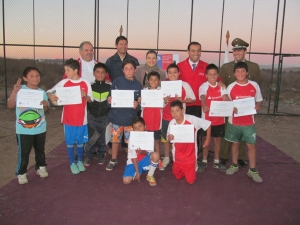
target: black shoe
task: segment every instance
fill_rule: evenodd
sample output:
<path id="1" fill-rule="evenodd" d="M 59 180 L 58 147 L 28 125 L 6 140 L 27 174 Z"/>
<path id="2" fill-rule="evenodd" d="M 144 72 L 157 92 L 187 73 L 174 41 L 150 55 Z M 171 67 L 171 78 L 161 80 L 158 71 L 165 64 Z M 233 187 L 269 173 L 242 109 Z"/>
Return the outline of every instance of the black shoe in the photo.
<path id="1" fill-rule="evenodd" d="M 247 167 L 248 165 L 248 163 L 244 160 L 238 160 L 238 164 L 242 166 L 243 167 Z"/>
<path id="2" fill-rule="evenodd" d="M 75 155 L 74 157 L 74 161 L 77 162 L 78 158 L 78 155 Z"/>
<path id="3" fill-rule="evenodd" d="M 103 165 L 105 162 L 105 154 L 103 155 L 99 155 L 98 158 L 98 163 L 99 165 Z"/>
<path id="4" fill-rule="evenodd" d="M 227 165 L 226 164 L 228 160 L 229 159 L 226 159 L 220 158 L 220 163 L 222 163 L 223 165 Z"/>

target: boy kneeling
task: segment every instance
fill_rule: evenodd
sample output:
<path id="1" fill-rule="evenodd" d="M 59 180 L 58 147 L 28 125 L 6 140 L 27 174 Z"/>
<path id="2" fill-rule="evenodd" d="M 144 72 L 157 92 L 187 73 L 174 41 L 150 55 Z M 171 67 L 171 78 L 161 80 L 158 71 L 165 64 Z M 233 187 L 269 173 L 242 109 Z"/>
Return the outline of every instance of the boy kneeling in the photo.
<path id="1" fill-rule="evenodd" d="M 156 186 L 157 184 L 155 179 L 153 175 L 154 175 L 155 169 L 157 168 L 159 161 L 159 153 L 157 152 L 151 152 L 151 153 L 145 150 L 138 149 L 136 150 L 130 149 L 130 146 L 128 146 L 128 156 L 129 156 L 127 162 L 123 176 L 123 180 L 124 184 L 130 184 L 134 179 L 140 182 L 140 175 L 148 170 L 147 178 L 146 178 L 150 185 L 151 186 Z M 138 117 L 134 118 L 132 123 L 133 131 L 137 131 L 144 132 L 145 130 L 145 122 L 143 118 L 141 117 Z"/>
<path id="2" fill-rule="evenodd" d="M 206 148 L 210 144 L 211 130 L 211 123 L 210 121 L 199 118 L 192 115 L 184 114 L 183 104 L 178 99 L 170 103 L 171 112 L 173 119 L 170 121 L 167 134 L 168 140 L 170 141 L 174 140 L 174 135 L 170 133 L 170 126 L 175 125 L 194 125 L 194 143 L 173 143 L 173 147 L 172 151 L 173 155 L 173 170 L 172 172 L 176 179 L 182 179 L 184 176 L 188 184 L 192 184 L 195 182 L 196 178 L 197 149 L 197 140 L 196 142 L 197 135 L 197 131 L 201 128 L 207 131 L 207 137 L 202 148 Z"/>

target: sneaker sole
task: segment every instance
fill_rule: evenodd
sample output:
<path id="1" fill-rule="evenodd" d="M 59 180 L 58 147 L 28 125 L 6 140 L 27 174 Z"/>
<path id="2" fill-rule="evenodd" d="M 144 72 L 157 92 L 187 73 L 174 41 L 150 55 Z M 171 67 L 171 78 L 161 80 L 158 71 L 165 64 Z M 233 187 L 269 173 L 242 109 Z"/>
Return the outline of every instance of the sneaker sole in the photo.
<path id="1" fill-rule="evenodd" d="M 22 185 L 23 184 L 27 184 L 29 182 L 27 181 L 21 181 L 23 182 L 18 181 L 18 183 Z"/>
<path id="2" fill-rule="evenodd" d="M 84 164 L 84 166 L 88 167 L 89 166 L 91 165 L 89 164 Z"/>
<path id="3" fill-rule="evenodd" d="M 101 163 L 98 162 L 98 165 L 102 165 L 106 162 Z"/>
<path id="4" fill-rule="evenodd" d="M 41 175 L 37 170 L 37 175 L 38 175 L 42 178 L 48 177 L 48 173 L 47 175 Z"/>

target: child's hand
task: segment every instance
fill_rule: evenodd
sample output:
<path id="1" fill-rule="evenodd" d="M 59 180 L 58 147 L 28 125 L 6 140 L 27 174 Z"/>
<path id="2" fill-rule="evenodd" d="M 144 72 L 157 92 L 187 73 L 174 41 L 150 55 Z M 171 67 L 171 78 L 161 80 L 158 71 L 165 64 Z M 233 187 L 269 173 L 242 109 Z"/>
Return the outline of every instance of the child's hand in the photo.
<path id="1" fill-rule="evenodd" d="M 168 134 L 167 137 L 168 141 L 170 141 L 174 140 L 174 135 L 170 134 Z"/>
<path id="2" fill-rule="evenodd" d="M 140 181 L 140 175 L 138 171 L 135 176 L 135 181 L 136 179 L 139 183 Z"/>
<path id="3" fill-rule="evenodd" d="M 256 112 L 257 111 L 260 110 L 260 104 L 256 104 L 255 107 Z"/>
<path id="4" fill-rule="evenodd" d="M 16 83 L 13 88 L 13 91 L 18 92 L 21 88 L 22 87 L 21 83 L 22 79 L 20 78 L 19 77 Z"/>
<path id="5" fill-rule="evenodd" d="M 44 107 L 48 106 L 48 102 L 45 100 L 44 100 L 40 102 L 40 105 L 43 105 Z"/>
<path id="6" fill-rule="evenodd" d="M 81 89 L 81 97 L 86 98 L 87 96 L 87 95 L 84 89 Z"/>
<path id="7" fill-rule="evenodd" d="M 57 101 L 58 99 L 59 98 L 55 95 L 52 94 L 48 95 L 49 99 L 53 102 Z"/>
<path id="8" fill-rule="evenodd" d="M 204 143 L 203 146 L 203 148 L 205 148 L 209 146 L 210 144 L 210 138 L 207 138 Z"/>
<path id="9" fill-rule="evenodd" d="M 110 96 L 108 97 L 107 98 L 107 103 L 110 104 L 111 104 L 112 97 Z"/>
<path id="10" fill-rule="evenodd" d="M 175 99 L 181 101 L 182 103 L 182 97 L 178 97 L 177 93 L 175 96 Z"/>
<path id="11" fill-rule="evenodd" d="M 233 113 L 236 114 L 238 113 L 238 109 L 235 107 L 234 106 Z"/>
<path id="12" fill-rule="evenodd" d="M 136 101 L 134 101 L 133 108 L 136 109 L 137 108 L 139 103 Z"/>
<path id="13" fill-rule="evenodd" d="M 167 104 L 167 102 L 168 104 L 171 98 L 170 96 L 165 96 L 167 97 L 163 98 L 165 103 Z"/>
<path id="14" fill-rule="evenodd" d="M 209 111 L 209 109 L 206 105 L 204 106 L 203 107 L 203 112 L 205 113 Z"/>

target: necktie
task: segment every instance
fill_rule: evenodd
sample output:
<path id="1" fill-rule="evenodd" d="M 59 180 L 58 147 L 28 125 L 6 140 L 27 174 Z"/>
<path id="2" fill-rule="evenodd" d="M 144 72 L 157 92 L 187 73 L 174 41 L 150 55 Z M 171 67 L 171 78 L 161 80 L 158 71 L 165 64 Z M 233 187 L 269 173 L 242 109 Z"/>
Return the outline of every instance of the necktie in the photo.
<path id="1" fill-rule="evenodd" d="M 194 72 L 196 65 L 196 64 L 192 64 L 192 69 Z"/>

